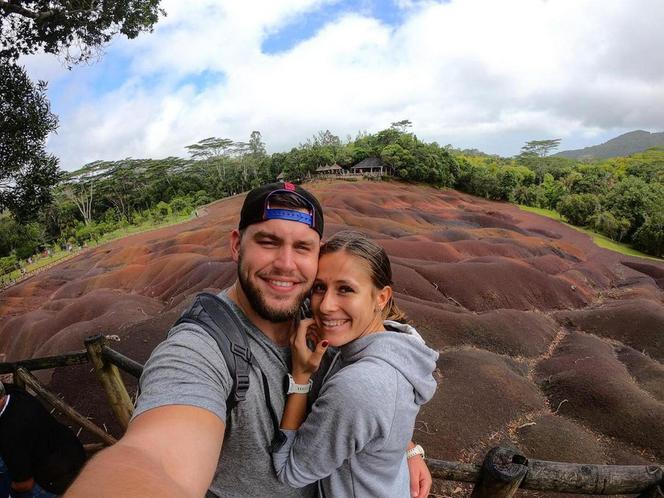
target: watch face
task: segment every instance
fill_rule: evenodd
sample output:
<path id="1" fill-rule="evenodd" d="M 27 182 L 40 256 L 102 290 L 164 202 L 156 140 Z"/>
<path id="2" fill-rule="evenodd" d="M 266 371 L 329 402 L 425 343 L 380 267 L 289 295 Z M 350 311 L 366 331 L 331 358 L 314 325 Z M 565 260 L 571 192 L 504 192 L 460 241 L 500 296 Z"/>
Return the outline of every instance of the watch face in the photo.
<path id="1" fill-rule="evenodd" d="M 288 393 L 289 392 L 290 384 L 290 378 L 291 378 L 289 374 L 288 374 L 284 376 L 283 385 L 283 389 L 285 393 Z"/>

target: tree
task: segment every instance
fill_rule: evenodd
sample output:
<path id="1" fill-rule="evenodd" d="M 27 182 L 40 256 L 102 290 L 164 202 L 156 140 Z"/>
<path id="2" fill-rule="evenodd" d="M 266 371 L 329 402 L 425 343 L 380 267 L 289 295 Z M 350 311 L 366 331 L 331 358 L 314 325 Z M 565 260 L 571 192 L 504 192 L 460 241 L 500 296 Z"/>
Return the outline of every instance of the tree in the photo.
<path id="1" fill-rule="evenodd" d="M 85 225 L 89 225 L 92 218 L 93 184 L 92 181 L 87 183 L 71 184 L 64 188 L 63 192 L 66 197 L 75 204 L 82 216 Z"/>
<path id="2" fill-rule="evenodd" d="M 391 123 L 391 128 L 392 128 L 402 133 L 405 133 L 407 129 L 412 127 L 412 123 L 409 119 L 406 119 Z"/>
<path id="3" fill-rule="evenodd" d="M 599 201 L 596 195 L 592 194 L 570 194 L 561 198 L 556 207 L 557 211 L 567 219 L 570 223 L 575 225 L 584 226 L 589 224 L 593 215 L 599 210 Z"/>
<path id="4" fill-rule="evenodd" d="M 266 153 L 265 145 L 262 140 L 262 137 L 260 131 L 252 131 L 248 144 L 249 153 L 253 158 L 258 159 L 265 157 Z"/>
<path id="5" fill-rule="evenodd" d="M 553 175 L 546 173 L 541 184 L 541 187 L 547 199 L 547 208 L 554 209 L 563 195 L 565 194 L 565 190 L 564 185 L 560 182 L 554 179 Z"/>
<path id="6" fill-rule="evenodd" d="M 664 205 L 664 186 L 658 183 L 647 183 L 638 177 L 628 176 L 619 182 L 607 193 L 605 204 L 612 213 L 618 218 L 626 218 L 630 224 L 630 234 L 633 235 L 636 230 L 644 223 L 646 215 L 650 213 L 661 212 Z"/>
<path id="7" fill-rule="evenodd" d="M 598 211 L 588 220 L 595 230 L 605 235 L 614 240 L 620 242 L 630 229 L 630 222 L 625 218 L 617 218 L 609 211 L 603 211 Z"/>
<path id="8" fill-rule="evenodd" d="M 140 32 L 151 31 L 153 26 L 165 12 L 159 8 L 160 0 L 75 1 L 70 0 L 0 0 L 0 56 L 15 60 L 19 55 L 31 54 L 41 50 L 48 53 L 63 55 L 66 62 L 70 65 L 90 59 L 108 42 L 117 34 L 122 34 L 133 40 Z M 74 52 L 70 52 L 71 47 L 77 48 Z"/>
<path id="9" fill-rule="evenodd" d="M 559 145 L 561 139 L 550 139 L 546 140 L 535 140 L 527 142 L 521 149 L 523 155 L 532 155 L 540 157 L 548 156 L 551 151 L 556 149 Z"/>
<path id="10" fill-rule="evenodd" d="M 193 159 L 204 160 L 225 156 L 230 156 L 235 149 L 235 142 L 232 140 L 224 138 L 212 137 L 208 137 L 194 144 L 186 146 L 185 147 Z"/>
<path id="11" fill-rule="evenodd" d="M 57 118 L 51 113 L 46 94 L 46 83 L 41 81 L 34 85 L 28 77 L 23 68 L 12 62 L 4 61 L 0 58 L 0 209 L 7 209 L 13 213 L 20 222 L 34 219 L 40 207 L 51 202 L 50 188 L 59 180 L 59 175 L 56 158 L 45 151 L 45 141 L 49 133 L 57 128 Z"/>
<path id="12" fill-rule="evenodd" d="M 48 134 L 57 128 L 57 119 L 50 111 L 45 93 L 46 83 L 31 83 L 24 70 L 16 64 L 17 57 L 41 51 L 62 56 L 69 66 L 90 59 L 116 34 L 121 33 L 132 39 L 141 32 L 150 30 L 164 11 L 158 7 L 160 0 L 126 0 L 106 1 L 80 0 L 0 0 L 0 209 L 7 208 L 21 221 L 33 219 L 39 210 L 51 201 L 49 188 L 56 183 L 58 176 L 57 159 L 44 152 L 44 142 Z"/>
<path id="13" fill-rule="evenodd" d="M 644 222 L 634 234 L 634 242 L 637 247 L 650 254 L 660 257 L 664 256 L 664 213 L 660 211 L 646 216 Z"/>

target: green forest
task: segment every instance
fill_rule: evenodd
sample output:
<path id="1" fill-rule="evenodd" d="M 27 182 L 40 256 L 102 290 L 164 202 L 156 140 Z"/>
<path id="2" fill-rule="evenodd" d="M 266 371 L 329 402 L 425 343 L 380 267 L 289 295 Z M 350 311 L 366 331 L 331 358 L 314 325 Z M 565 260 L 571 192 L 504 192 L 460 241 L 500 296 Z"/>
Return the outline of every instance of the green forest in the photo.
<path id="1" fill-rule="evenodd" d="M 267 154 L 260 132 L 254 131 L 245 143 L 212 136 L 186 147 L 187 157 L 168 157 L 164 159 L 130 159 L 92 162 L 73 172 L 61 173 L 48 201 L 43 203 L 25 220 L 7 210 L 0 216 L 0 271 L 4 274 L 17 271 L 24 262 L 38 253 L 68 250 L 98 241 L 107 233 L 131 227 L 152 226 L 189 217 L 198 206 L 245 191 L 263 183 L 273 181 L 281 174 L 285 180 L 300 182 L 314 177 L 318 167 L 336 164 L 346 169 L 367 158 L 380 158 L 391 176 L 404 181 L 417 182 L 441 188 L 453 188 L 481 197 L 556 211 L 571 224 L 589 228 L 616 241 L 626 242 L 648 254 L 661 257 L 664 250 L 664 149 L 653 149 L 626 157 L 581 162 L 548 155 L 557 145 L 557 139 L 527 142 L 518 156 L 507 158 L 420 141 L 410 130 L 410 121 L 401 121 L 375 134 L 362 133 L 343 141 L 329 131 L 320 132 L 289 152 Z"/>

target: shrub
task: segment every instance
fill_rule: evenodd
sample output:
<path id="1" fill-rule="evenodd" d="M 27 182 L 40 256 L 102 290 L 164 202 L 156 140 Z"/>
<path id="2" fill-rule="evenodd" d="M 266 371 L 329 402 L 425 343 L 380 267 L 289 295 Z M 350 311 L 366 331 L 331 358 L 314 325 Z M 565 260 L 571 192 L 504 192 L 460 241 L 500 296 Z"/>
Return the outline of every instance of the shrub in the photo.
<path id="1" fill-rule="evenodd" d="M 191 213 L 192 209 L 192 199 L 188 196 L 183 197 L 176 197 L 170 200 L 170 205 L 174 213 L 179 214 L 187 214 Z"/>
<path id="2" fill-rule="evenodd" d="M 634 245 L 645 252 L 660 257 L 664 254 L 664 213 L 660 212 L 645 214 L 645 221 L 636 231 L 633 238 Z"/>
<path id="3" fill-rule="evenodd" d="M 630 221 L 624 217 L 618 218 L 608 211 L 598 211 L 588 220 L 595 230 L 616 241 L 621 241 L 626 234 L 630 231 Z"/>
<path id="4" fill-rule="evenodd" d="M 3 274 L 9 273 L 19 268 L 19 262 L 15 254 L 0 258 L 0 273 Z"/>
<path id="5" fill-rule="evenodd" d="M 164 201 L 160 201 L 153 209 L 151 212 L 152 217 L 155 222 L 160 222 L 164 220 L 168 216 L 172 214 L 172 209 L 170 205 Z"/>
<path id="6" fill-rule="evenodd" d="M 548 200 L 542 187 L 538 185 L 530 185 L 526 187 L 522 185 L 515 189 L 512 194 L 512 200 L 517 203 L 533 207 L 538 207 L 540 208 L 548 206 Z"/>
<path id="7" fill-rule="evenodd" d="M 572 224 L 582 226 L 588 225 L 591 218 L 599 208 L 599 200 L 597 196 L 593 194 L 571 194 L 561 198 L 556 207 L 557 211 L 563 216 Z"/>

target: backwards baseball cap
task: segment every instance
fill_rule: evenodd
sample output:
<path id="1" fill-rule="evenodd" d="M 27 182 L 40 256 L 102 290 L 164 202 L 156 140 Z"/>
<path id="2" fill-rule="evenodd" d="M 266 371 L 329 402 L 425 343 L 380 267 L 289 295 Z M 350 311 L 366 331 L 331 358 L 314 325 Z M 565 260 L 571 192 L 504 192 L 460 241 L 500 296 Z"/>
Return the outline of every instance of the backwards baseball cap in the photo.
<path id="1" fill-rule="evenodd" d="M 316 231 L 322 239 L 324 226 L 322 208 L 319 202 L 311 193 L 299 186 L 288 182 L 267 184 L 253 189 L 247 195 L 241 210 L 239 229 L 243 229 L 252 224 L 274 219 L 280 219 L 304 223 Z M 283 202 L 275 202 L 275 197 L 292 196 L 298 200 L 302 207 L 284 207 Z M 302 213 L 302 208 L 309 211 Z"/>

